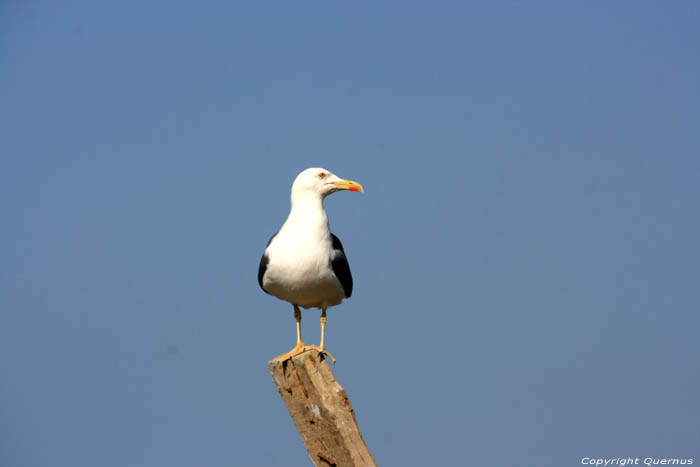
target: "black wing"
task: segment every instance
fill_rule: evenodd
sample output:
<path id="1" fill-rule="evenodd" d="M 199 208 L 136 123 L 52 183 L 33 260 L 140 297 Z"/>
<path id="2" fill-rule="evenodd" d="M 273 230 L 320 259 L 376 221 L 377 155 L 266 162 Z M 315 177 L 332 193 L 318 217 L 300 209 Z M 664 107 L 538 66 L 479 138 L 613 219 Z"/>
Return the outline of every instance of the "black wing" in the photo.
<path id="1" fill-rule="evenodd" d="M 262 256 L 260 261 L 258 273 L 258 282 L 262 290 L 269 294 L 263 287 L 263 278 L 266 271 L 269 261 L 269 257 L 265 250 Z M 276 232 L 269 240 L 266 246 L 266 249 L 277 234 Z"/>
<path id="2" fill-rule="evenodd" d="M 331 233 L 333 253 L 331 264 L 334 273 L 339 280 L 344 290 L 345 297 L 350 298 L 352 293 L 353 285 L 353 281 L 349 265 L 342 244 L 337 236 Z"/>

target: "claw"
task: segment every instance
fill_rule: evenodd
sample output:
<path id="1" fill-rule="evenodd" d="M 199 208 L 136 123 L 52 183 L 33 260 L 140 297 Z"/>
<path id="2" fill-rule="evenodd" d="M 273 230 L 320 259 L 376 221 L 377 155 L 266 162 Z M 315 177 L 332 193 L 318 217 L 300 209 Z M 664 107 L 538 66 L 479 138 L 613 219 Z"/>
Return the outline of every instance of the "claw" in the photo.
<path id="1" fill-rule="evenodd" d="M 336 362 L 336 360 L 333 355 L 324 348 L 314 346 L 318 351 L 320 353 L 328 356 L 334 365 Z"/>
<path id="2" fill-rule="evenodd" d="M 278 356 L 275 360 L 284 361 L 293 358 L 307 351 L 315 350 L 322 354 L 326 356 L 335 364 L 336 360 L 332 354 L 324 348 L 314 345 L 305 345 L 302 343 L 301 345 L 297 345 L 292 349 L 288 352 Z"/>

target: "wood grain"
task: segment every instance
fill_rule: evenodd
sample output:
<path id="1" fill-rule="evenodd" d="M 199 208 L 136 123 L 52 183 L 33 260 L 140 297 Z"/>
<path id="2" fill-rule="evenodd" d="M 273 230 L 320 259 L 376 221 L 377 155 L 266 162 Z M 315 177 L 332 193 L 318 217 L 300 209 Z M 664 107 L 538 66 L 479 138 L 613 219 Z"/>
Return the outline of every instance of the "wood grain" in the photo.
<path id="1" fill-rule="evenodd" d="M 269 370 L 312 460 L 316 466 L 377 466 L 360 433 L 351 404 L 344 390 L 336 380 L 325 357 L 316 350 L 309 350 L 293 358 L 284 360 L 274 359 L 268 363 Z"/>

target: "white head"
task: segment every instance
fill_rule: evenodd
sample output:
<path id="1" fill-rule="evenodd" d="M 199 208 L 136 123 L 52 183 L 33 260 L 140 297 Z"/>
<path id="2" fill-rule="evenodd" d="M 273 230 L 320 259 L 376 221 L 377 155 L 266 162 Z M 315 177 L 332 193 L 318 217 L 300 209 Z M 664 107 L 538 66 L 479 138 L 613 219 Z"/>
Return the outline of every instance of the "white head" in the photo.
<path id="1" fill-rule="evenodd" d="M 358 183 L 354 181 L 342 179 L 324 168 L 310 168 L 301 172 L 296 178 L 292 186 L 291 195 L 291 202 L 293 206 L 306 199 L 311 200 L 322 201 L 326 196 L 340 190 L 346 190 L 358 192 L 363 192 L 363 187 Z"/>

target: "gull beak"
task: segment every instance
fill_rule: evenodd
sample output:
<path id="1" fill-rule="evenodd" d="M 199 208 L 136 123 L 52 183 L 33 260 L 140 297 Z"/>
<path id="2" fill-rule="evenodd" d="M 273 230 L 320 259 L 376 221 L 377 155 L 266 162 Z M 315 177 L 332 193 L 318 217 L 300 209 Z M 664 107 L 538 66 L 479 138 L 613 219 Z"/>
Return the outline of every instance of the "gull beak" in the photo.
<path id="1" fill-rule="evenodd" d="M 339 180 L 341 181 L 331 182 L 331 184 L 338 190 L 347 190 L 357 192 L 364 192 L 362 185 L 360 183 L 350 180 Z"/>

